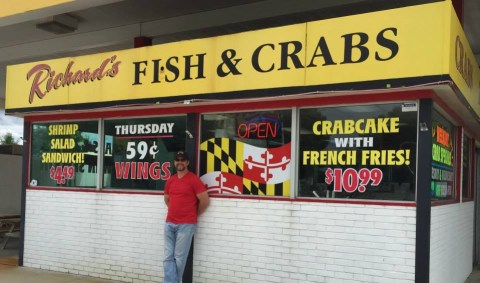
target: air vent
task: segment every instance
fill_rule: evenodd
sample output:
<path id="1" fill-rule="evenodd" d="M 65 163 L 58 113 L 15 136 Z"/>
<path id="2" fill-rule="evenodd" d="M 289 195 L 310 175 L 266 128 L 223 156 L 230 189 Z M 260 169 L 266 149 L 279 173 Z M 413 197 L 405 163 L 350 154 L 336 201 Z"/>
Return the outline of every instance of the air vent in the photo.
<path id="1" fill-rule="evenodd" d="M 62 34 L 74 32 L 77 28 L 78 24 L 78 19 L 75 18 L 67 14 L 63 14 L 50 17 L 45 21 L 41 23 L 36 24 L 37 28 L 51 33 L 58 34 Z"/>

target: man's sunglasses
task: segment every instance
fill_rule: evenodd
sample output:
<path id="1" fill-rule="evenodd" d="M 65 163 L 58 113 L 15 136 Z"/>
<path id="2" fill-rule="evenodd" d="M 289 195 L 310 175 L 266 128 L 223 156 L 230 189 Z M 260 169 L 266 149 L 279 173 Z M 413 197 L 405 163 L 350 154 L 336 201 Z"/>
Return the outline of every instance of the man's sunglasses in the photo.
<path id="1" fill-rule="evenodd" d="M 185 159 L 175 159 L 175 161 L 179 162 L 183 162 L 187 160 Z"/>

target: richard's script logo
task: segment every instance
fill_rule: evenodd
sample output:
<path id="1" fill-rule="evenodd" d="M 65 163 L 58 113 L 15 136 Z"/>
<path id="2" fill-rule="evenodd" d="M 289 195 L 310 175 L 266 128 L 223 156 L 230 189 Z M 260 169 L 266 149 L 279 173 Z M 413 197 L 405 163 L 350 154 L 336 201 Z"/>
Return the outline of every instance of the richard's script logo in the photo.
<path id="1" fill-rule="evenodd" d="M 27 80 L 33 79 L 29 97 L 29 103 L 32 104 L 35 95 L 42 100 L 50 91 L 74 84 L 93 82 L 96 80 L 101 80 L 105 77 L 114 77 L 118 74 L 121 61 L 116 61 L 117 57 L 118 56 L 114 55 L 106 59 L 95 69 L 87 68 L 83 70 L 75 70 L 74 67 L 75 61 L 70 61 L 63 73 L 59 72 L 58 73 L 47 64 L 39 64 L 33 67 L 27 74 Z"/>

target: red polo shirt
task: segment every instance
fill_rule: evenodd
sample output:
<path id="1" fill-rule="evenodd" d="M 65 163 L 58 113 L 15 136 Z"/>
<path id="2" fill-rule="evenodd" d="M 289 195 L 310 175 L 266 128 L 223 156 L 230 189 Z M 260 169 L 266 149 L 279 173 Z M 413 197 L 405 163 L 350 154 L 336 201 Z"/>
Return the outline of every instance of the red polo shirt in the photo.
<path id="1" fill-rule="evenodd" d="M 189 172 L 180 179 L 176 173 L 167 180 L 165 187 L 165 194 L 169 195 L 169 200 L 167 217 L 166 221 L 177 224 L 197 224 L 198 208 L 198 203 L 197 194 L 204 192 L 206 189 L 205 185 L 201 182 L 200 178 L 191 172 Z"/>

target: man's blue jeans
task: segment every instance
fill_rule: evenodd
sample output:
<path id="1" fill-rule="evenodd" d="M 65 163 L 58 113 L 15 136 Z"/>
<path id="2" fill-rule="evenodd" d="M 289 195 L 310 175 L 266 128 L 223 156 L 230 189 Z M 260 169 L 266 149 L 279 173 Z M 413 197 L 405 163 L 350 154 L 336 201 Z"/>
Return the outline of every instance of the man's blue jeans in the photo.
<path id="1" fill-rule="evenodd" d="M 193 235 L 194 235 L 197 225 L 195 224 L 177 224 L 166 222 L 164 228 L 164 248 L 165 252 L 164 267 L 164 283 L 176 283 L 181 282 L 191 244 Z"/>

